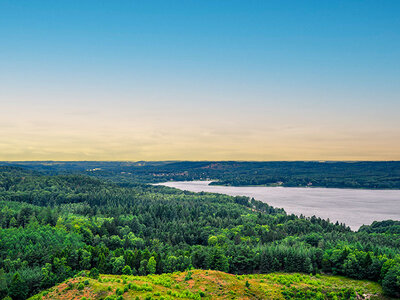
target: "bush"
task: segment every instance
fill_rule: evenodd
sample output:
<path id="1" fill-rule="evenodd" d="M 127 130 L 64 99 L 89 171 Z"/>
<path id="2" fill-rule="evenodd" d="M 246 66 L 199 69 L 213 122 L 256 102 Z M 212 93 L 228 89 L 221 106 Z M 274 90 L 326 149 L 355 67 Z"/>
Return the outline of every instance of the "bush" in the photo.
<path id="1" fill-rule="evenodd" d="M 122 270 L 122 274 L 126 275 L 130 275 L 132 274 L 132 270 L 130 266 L 128 265 L 126 265 Z"/>
<path id="2" fill-rule="evenodd" d="M 248 280 L 246 280 L 245 285 L 246 288 L 250 288 L 250 282 L 249 284 Z"/>
<path id="3" fill-rule="evenodd" d="M 116 295 L 119 295 L 117 296 L 122 295 L 123 295 L 124 292 L 122 292 L 124 291 L 118 288 L 116 290 Z"/>
<path id="4" fill-rule="evenodd" d="M 186 275 L 184 280 L 187 281 L 192 279 L 192 272 L 190 271 L 188 271 Z"/>
<path id="5" fill-rule="evenodd" d="M 90 277 L 94 279 L 98 279 L 99 277 L 99 272 L 97 268 L 92 268 L 89 273 L 89 277 Z"/>
<path id="6" fill-rule="evenodd" d="M 81 271 L 74 276 L 75 277 L 87 277 L 87 276 L 85 271 Z"/>

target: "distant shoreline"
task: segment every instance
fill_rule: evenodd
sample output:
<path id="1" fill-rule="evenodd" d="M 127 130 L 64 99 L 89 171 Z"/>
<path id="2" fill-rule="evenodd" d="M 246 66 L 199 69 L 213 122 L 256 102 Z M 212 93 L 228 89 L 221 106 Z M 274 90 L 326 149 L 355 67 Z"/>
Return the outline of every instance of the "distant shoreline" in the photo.
<path id="1" fill-rule="evenodd" d="M 327 189 L 350 190 L 360 190 L 381 191 L 392 190 L 396 191 L 400 191 L 400 189 L 396 188 L 375 188 L 353 187 L 340 187 L 318 186 L 295 186 L 273 185 L 240 185 L 218 184 L 212 184 L 210 183 L 217 182 L 219 181 L 217 180 L 185 180 L 181 181 L 177 180 L 173 180 L 169 181 L 165 181 L 154 183 L 150 183 L 148 184 L 155 185 L 160 185 L 164 183 L 173 182 L 209 182 L 208 186 L 213 186 L 236 187 L 259 187 L 290 188 L 309 189 L 322 188 Z"/>
<path id="2" fill-rule="evenodd" d="M 400 220 L 400 190 L 384 190 L 327 188 L 321 187 L 308 188 L 300 187 L 289 187 L 237 186 L 208 185 L 209 181 L 172 181 L 156 184 L 159 185 L 197 193 L 201 192 L 223 194 L 231 196 L 243 196 L 256 199 L 276 208 L 283 208 L 287 214 L 303 215 L 309 217 L 315 216 L 333 222 L 344 223 L 353 230 L 357 230 L 363 225 L 367 225 L 371 224 L 375 221 L 396 220 Z"/>

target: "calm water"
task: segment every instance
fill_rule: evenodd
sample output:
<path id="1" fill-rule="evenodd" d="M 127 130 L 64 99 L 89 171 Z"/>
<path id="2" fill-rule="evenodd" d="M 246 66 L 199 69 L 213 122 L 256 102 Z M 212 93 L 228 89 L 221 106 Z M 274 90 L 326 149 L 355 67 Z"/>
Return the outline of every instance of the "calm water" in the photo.
<path id="1" fill-rule="evenodd" d="M 321 188 L 299 188 L 277 187 L 246 187 L 212 186 L 208 185 L 210 181 L 190 181 L 188 182 L 168 182 L 159 184 L 162 185 L 195 192 L 205 192 L 220 193 L 235 196 L 244 196 L 253 197 L 275 207 L 284 208 L 287 213 L 293 213 L 297 215 L 313 216 L 314 215 L 325 219 L 329 218 L 333 222 L 339 221 L 349 226 L 356 231 L 362 224 L 370 224 L 374 221 L 379 221 L 391 219 L 396 220 L 400 220 L 400 190 L 369 190 L 347 189 Z"/>

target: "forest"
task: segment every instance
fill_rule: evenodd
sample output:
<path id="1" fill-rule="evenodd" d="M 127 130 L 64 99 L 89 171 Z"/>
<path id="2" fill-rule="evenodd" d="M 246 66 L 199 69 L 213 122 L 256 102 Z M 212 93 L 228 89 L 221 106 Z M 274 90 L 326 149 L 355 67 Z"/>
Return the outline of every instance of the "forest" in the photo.
<path id="1" fill-rule="evenodd" d="M 326 161 L 320 162 L 316 161 L 248 162 L 226 161 L 196 161 L 126 162 L 49 162 L 18 162 L 7 163 L 11 165 L 17 165 L 51 175 L 58 174 L 83 174 L 119 183 L 123 183 L 127 186 L 137 183 L 152 183 L 168 181 L 201 180 L 213 180 L 212 184 L 221 185 L 244 186 L 258 185 L 269 186 L 304 187 L 356 188 L 373 189 L 400 189 L 400 161 L 351 161 L 347 162 L 333 161 Z"/>
<path id="2" fill-rule="evenodd" d="M 207 193 L 193 193 L 160 186 L 144 184 L 146 176 L 158 168 L 175 172 L 185 172 L 183 166 L 179 167 L 179 163 L 172 162 L 155 166 L 127 166 L 111 167 L 106 164 L 102 175 L 87 175 L 98 171 L 88 171 L 88 165 L 68 169 L 63 165 L 17 166 L 3 165 L 0 170 L 0 298 L 24 299 L 85 271 L 94 279 L 100 274 L 148 275 L 195 269 L 216 270 L 240 275 L 278 272 L 299 272 L 307 274 L 333 274 L 355 279 L 366 279 L 380 283 L 385 293 L 393 297 L 400 297 L 400 247 L 399 222 L 393 221 L 376 222 L 353 233 L 345 224 L 335 224 L 316 216 L 309 218 L 287 214 L 283 209 L 275 208 L 254 199 Z M 389 163 L 376 169 L 371 177 L 360 175 L 372 166 L 357 167 L 360 172 L 345 171 L 367 187 L 367 183 L 377 183 L 385 168 L 393 168 L 393 186 L 398 183 L 396 166 Z M 146 168 L 146 172 L 140 173 L 135 181 L 124 175 L 124 167 L 133 172 L 132 168 Z M 220 180 L 229 180 L 228 171 L 223 171 Z M 200 163 L 193 170 L 200 170 Z"/>

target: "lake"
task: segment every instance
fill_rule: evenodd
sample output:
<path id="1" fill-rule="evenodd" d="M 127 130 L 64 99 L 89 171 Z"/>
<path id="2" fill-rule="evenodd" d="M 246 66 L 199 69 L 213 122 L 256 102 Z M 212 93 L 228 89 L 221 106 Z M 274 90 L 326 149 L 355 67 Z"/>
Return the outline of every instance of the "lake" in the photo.
<path id="1" fill-rule="evenodd" d="M 194 192 L 208 192 L 225 194 L 233 196 L 246 196 L 254 198 L 275 207 L 284 208 L 287 213 L 292 213 L 298 215 L 302 214 L 310 217 L 314 215 L 325 219 L 329 218 L 333 222 L 339 221 L 356 230 L 363 224 L 370 224 L 374 221 L 391 220 L 400 220 L 400 190 L 372 190 L 350 189 L 322 188 L 302 188 L 280 187 L 243 187 L 221 186 L 209 185 L 210 181 L 182 181 L 180 182 L 167 182 L 158 184 L 161 185 Z"/>

